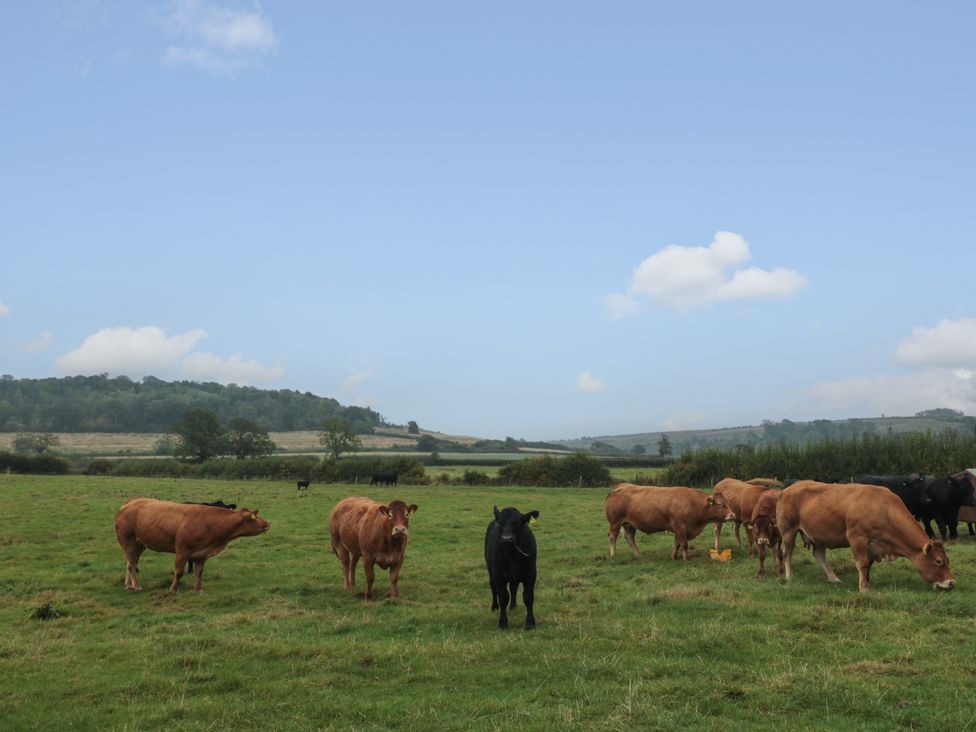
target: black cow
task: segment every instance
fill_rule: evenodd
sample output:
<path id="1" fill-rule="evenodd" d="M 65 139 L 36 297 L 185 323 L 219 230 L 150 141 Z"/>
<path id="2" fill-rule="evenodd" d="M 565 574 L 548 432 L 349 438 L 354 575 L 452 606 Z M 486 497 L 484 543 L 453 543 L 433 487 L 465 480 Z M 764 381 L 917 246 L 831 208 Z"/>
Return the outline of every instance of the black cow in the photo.
<path id="1" fill-rule="evenodd" d="M 184 502 L 190 504 L 210 506 L 234 510 L 237 508 L 237 504 L 227 504 L 220 500 L 212 502 Z M 187 574 L 192 575 L 194 571 L 194 559 L 187 559 Z"/>
<path id="2" fill-rule="evenodd" d="M 396 486 L 398 479 L 398 472 L 394 471 L 374 471 L 372 475 L 371 485 L 378 484 L 389 486 Z"/>
<path id="3" fill-rule="evenodd" d="M 877 485 L 888 488 L 900 498 L 908 510 L 917 518 L 921 518 L 926 508 L 932 504 L 932 498 L 926 493 L 926 478 L 915 473 L 906 475 L 874 475 L 866 474 L 855 477 L 854 483 Z"/>
<path id="4" fill-rule="evenodd" d="M 957 526 L 959 510 L 962 505 L 971 506 L 976 505 L 973 483 L 962 473 L 955 476 L 933 477 L 929 476 L 925 477 L 925 489 L 932 502 L 923 512 L 921 518 L 930 539 L 935 536 L 930 522 L 935 521 L 942 539 L 946 539 L 948 535 L 952 539 L 958 539 Z"/>
<path id="5" fill-rule="evenodd" d="M 297 490 L 307 490 L 310 484 L 310 480 L 298 480 L 297 483 Z"/>
<path id="6" fill-rule="evenodd" d="M 530 520 L 539 516 L 539 511 L 534 510 L 524 514 L 515 508 L 508 507 L 501 511 L 495 505 L 493 509 L 495 519 L 488 525 L 485 537 L 485 556 L 489 577 L 489 583 L 492 595 L 491 610 L 500 609 L 498 625 L 500 629 L 508 629 L 507 609 L 515 609 L 518 584 L 523 585 L 523 599 L 526 609 L 525 630 L 531 630 L 536 626 L 533 612 L 537 550 L 535 538 L 529 524 Z"/>

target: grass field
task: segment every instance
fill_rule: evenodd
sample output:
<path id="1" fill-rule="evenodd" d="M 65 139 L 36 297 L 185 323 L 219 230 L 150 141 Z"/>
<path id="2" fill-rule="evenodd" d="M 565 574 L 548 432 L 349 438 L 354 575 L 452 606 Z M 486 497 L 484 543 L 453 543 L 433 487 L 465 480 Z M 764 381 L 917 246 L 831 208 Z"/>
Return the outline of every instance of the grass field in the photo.
<path id="1" fill-rule="evenodd" d="M 388 573 L 378 572 L 376 601 L 364 603 L 362 570 L 356 592 L 343 590 L 339 563 L 327 548 L 326 517 L 335 501 L 364 487 L 316 485 L 303 497 L 290 484 L 0 475 L 0 730 L 46 730 L 597 729 L 811 730 L 976 729 L 976 544 L 965 537 L 948 548 L 959 589 L 940 595 L 927 588 L 906 560 L 875 566 L 872 593 L 857 593 L 857 574 L 846 549 L 828 553 L 843 585 L 829 586 L 809 555 L 798 552 L 794 585 L 755 580 L 756 563 L 738 552 L 728 564 L 709 560 L 711 529 L 694 541 L 691 562 L 670 562 L 670 535 L 639 536 L 645 556 L 608 558 L 603 490 L 406 487 L 368 491 L 376 499 L 399 497 L 418 504 L 397 601 L 388 600 Z M 238 540 L 207 564 L 203 593 L 168 593 L 173 556 L 146 552 L 140 564 L 144 593 L 123 591 L 123 561 L 113 533 L 113 514 L 125 499 L 140 495 L 179 500 L 220 498 L 258 508 L 274 524 L 266 535 Z M 483 534 L 494 503 L 540 510 L 536 631 L 522 631 L 523 608 L 511 613 L 512 631 L 497 631 L 482 556 Z M 31 615 L 47 604 L 62 617 L 40 621 Z"/>

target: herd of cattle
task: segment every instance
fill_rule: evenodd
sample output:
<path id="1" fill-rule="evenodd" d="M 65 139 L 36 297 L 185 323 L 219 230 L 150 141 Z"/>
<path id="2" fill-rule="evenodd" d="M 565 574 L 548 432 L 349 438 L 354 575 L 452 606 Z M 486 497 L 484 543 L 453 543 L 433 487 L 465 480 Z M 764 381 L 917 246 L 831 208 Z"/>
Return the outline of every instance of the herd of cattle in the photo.
<path id="1" fill-rule="evenodd" d="M 966 472 L 944 478 L 864 475 L 848 484 L 801 480 L 785 487 L 773 479 L 738 480 L 729 477 L 716 483 L 711 493 L 687 487 L 656 487 L 622 483 L 609 492 L 603 505 L 609 525 L 610 555 L 616 556 L 616 542 L 621 529 L 635 556 L 640 554 L 635 539 L 637 530 L 647 534 L 667 530 L 674 535 L 673 559 L 689 557 L 688 543 L 710 523 L 715 525 L 715 550 L 719 549 L 722 523 L 732 521 L 741 548 L 740 527 L 746 528 L 749 555 L 758 547 L 759 577 L 765 576 L 766 549 L 772 551 L 780 575 L 792 580 L 792 555 L 799 535 L 831 582 L 840 582 L 826 562 L 826 549 L 850 547 L 860 576 L 859 589 L 868 590 L 871 564 L 884 559 L 908 558 L 928 585 L 946 591 L 956 586 L 942 540 L 935 540 L 931 524 L 934 519 L 943 538 L 955 536 L 960 506 L 974 506 L 974 476 Z M 121 507 L 115 517 L 116 536 L 125 556 L 125 589 L 139 590 L 138 561 L 145 549 L 176 554 L 171 591 L 177 590 L 186 566 L 196 576 L 195 589 L 200 592 L 205 563 L 238 537 L 260 535 L 272 525 L 254 510 L 227 504 L 178 503 L 147 498 L 133 498 Z M 354 589 L 356 565 L 362 558 L 367 584 L 365 598 L 372 599 L 376 565 L 390 571 L 390 597 L 398 597 L 398 581 L 408 542 L 409 517 L 418 507 L 396 499 L 386 505 L 361 496 L 342 499 L 329 515 L 330 547 L 341 563 L 345 589 Z M 533 611 L 537 550 L 531 526 L 540 512 L 495 507 L 486 531 L 484 549 L 493 609 L 499 609 L 499 628 L 508 628 L 507 609 L 515 609 L 518 586 L 522 584 L 527 630 L 535 626 Z"/>

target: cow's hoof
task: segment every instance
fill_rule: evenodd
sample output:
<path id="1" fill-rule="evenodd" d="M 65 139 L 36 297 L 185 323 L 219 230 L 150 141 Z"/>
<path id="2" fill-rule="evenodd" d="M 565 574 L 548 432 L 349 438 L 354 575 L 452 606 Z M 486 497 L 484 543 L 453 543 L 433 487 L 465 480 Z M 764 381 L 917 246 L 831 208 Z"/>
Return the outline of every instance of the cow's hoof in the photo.
<path id="1" fill-rule="evenodd" d="M 507 630 L 508 628 L 508 624 L 507 620 L 505 621 L 499 621 L 498 628 L 501 630 Z"/>
<path id="2" fill-rule="evenodd" d="M 530 622 L 527 621 L 524 627 L 525 630 L 528 631 L 532 630 L 536 627 L 534 621 Z"/>

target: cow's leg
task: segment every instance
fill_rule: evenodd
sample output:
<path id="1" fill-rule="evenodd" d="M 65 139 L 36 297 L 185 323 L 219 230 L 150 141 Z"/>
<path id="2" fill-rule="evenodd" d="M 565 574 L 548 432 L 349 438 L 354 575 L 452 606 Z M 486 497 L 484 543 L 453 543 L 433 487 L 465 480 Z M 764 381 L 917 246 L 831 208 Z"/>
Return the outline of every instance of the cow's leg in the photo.
<path id="1" fill-rule="evenodd" d="M 958 539 L 958 519 L 959 507 L 955 507 L 950 509 L 946 516 L 947 520 L 947 526 L 949 533 L 949 537 L 954 540 Z"/>
<path id="2" fill-rule="evenodd" d="M 391 584 L 390 597 L 395 598 L 399 596 L 397 584 L 402 564 L 395 564 L 390 567 L 390 580 Z"/>
<path id="3" fill-rule="evenodd" d="M 765 561 L 765 545 L 761 544 L 759 547 L 759 568 L 757 578 L 762 579 L 765 577 L 765 569 L 764 565 Z"/>
<path id="4" fill-rule="evenodd" d="M 720 550 L 720 537 L 722 529 L 723 523 L 721 522 L 715 522 L 714 527 L 714 538 L 715 548 L 716 552 Z"/>
<path id="5" fill-rule="evenodd" d="M 368 554 L 363 554 L 363 561 L 367 584 L 365 599 L 372 599 L 372 589 L 375 577 L 374 570 L 374 557 Z"/>
<path id="6" fill-rule="evenodd" d="M 509 599 L 508 594 L 507 583 L 502 579 L 498 579 L 496 586 L 498 593 L 499 617 L 498 625 L 499 629 L 508 629 L 507 607 Z"/>
<path id="7" fill-rule="evenodd" d="M 141 555 L 145 550 L 144 546 L 135 542 L 130 542 L 123 548 L 126 564 L 126 570 L 124 586 L 126 590 L 140 591 L 143 589 L 138 580 L 138 562 Z"/>
<path id="8" fill-rule="evenodd" d="M 344 589 L 349 589 L 353 586 L 352 583 L 350 573 L 350 552 L 340 543 L 336 542 L 335 550 L 343 571 Z"/>
<path id="9" fill-rule="evenodd" d="M 639 557 L 640 553 L 637 547 L 635 538 L 636 536 L 636 527 L 626 522 L 623 526 L 625 538 L 631 549 L 635 557 Z"/>
<path id="10" fill-rule="evenodd" d="M 752 557 L 754 553 L 755 543 L 755 533 L 751 524 L 744 524 L 747 537 L 747 553 L 748 557 Z"/>
<path id="11" fill-rule="evenodd" d="M 198 592 L 202 592 L 202 576 L 206 560 L 205 558 L 196 560 L 195 575 L 196 580 L 194 589 Z"/>
<path id="12" fill-rule="evenodd" d="M 532 630 L 536 625 L 533 611 L 534 603 L 534 587 L 536 578 L 533 572 L 525 578 L 523 582 L 523 600 L 526 610 L 525 630 Z"/>
<path id="13" fill-rule="evenodd" d="M 782 531 L 782 550 L 784 575 L 785 581 L 792 581 L 793 577 L 792 564 L 792 556 L 795 549 L 796 539 L 798 529 L 794 528 Z"/>
<path id="14" fill-rule="evenodd" d="M 509 605 L 509 609 L 514 609 L 518 606 L 516 600 L 518 588 L 518 582 L 513 580 L 509 582 L 510 601 Z"/>
<path id="15" fill-rule="evenodd" d="M 617 522 L 611 522 L 608 530 L 610 550 L 610 557 L 616 557 L 616 544 L 619 533 L 620 532 L 621 524 Z"/>
<path id="16" fill-rule="evenodd" d="M 498 603 L 498 593 L 494 577 L 490 569 L 489 570 L 489 584 L 492 596 L 491 610 L 497 610 L 499 606 Z"/>
<path id="17" fill-rule="evenodd" d="M 976 524 L 973 523 L 975 522 L 967 522 L 967 526 L 970 537 L 976 535 Z"/>
<path id="18" fill-rule="evenodd" d="M 178 546 L 176 551 L 174 569 L 174 575 L 170 590 L 171 592 L 175 592 L 178 590 L 180 579 L 184 575 L 186 563 L 188 559 L 187 553 Z"/>
<path id="19" fill-rule="evenodd" d="M 735 536 L 737 543 L 737 547 L 741 550 L 742 542 L 740 532 L 742 524 L 740 521 L 736 520 L 734 522 L 734 530 Z"/>
<path id="20" fill-rule="evenodd" d="M 839 583 L 840 579 L 835 574 L 829 566 L 826 560 L 826 548 L 816 544 L 813 549 L 813 554 L 816 560 L 825 573 L 828 581 L 832 583 Z"/>
<path id="21" fill-rule="evenodd" d="M 930 539 L 934 539 L 934 531 L 932 527 L 932 517 L 928 516 L 923 519 L 923 523 L 926 533 Z"/>
<path id="22" fill-rule="evenodd" d="M 360 554 L 350 554 L 349 575 L 349 589 L 354 588 L 356 584 L 356 569 L 360 558 Z"/>
<path id="23" fill-rule="evenodd" d="M 688 562 L 688 543 L 687 532 L 684 530 L 675 530 L 675 545 L 672 556 L 672 560 L 676 560 L 679 549 L 680 548 L 683 553 L 683 560 Z"/>
<path id="24" fill-rule="evenodd" d="M 859 591 L 864 592 L 869 591 L 870 587 L 870 569 L 873 561 L 870 554 L 867 539 L 862 536 L 852 536 L 848 535 L 848 540 L 855 563 L 859 573 Z"/>
<path id="25" fill-rule="evenodd" d="M 777 563 L 778 573 L 782 578 L 784 572 L 783 549 L 781 540 L 778 540 L 775 544 L 775 555 Z"/>

